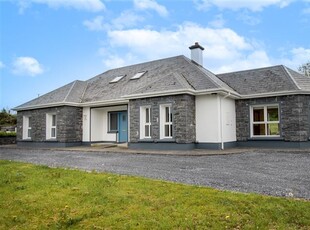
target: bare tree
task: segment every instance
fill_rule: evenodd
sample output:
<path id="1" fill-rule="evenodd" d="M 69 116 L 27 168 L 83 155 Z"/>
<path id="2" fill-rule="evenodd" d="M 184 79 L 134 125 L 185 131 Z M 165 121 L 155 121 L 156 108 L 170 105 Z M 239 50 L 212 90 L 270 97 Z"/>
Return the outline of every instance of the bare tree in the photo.
<path id="1" fill-rule="evenodd" d="M 302 65 L 298 67 L 298 71 L 309 77 L 310 77 L 310 61 L 306 62 L 308 63 L 302 64 Z"/>

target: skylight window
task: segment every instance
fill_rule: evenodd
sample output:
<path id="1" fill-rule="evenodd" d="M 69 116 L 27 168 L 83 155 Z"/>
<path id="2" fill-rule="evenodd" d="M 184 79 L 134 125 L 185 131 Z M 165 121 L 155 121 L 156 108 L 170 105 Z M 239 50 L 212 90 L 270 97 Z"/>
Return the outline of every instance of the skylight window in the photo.
<path id="1" fill-rule="evenodd" d="M 139 72 L 134 75 L 131 79 L 132 80 L 141 78 L 147 71 L 141 71 L 143 72 Z"/>
<path id="2" fill-rule="evenodd" d="M 115 77 L 112 81 L 111 79 L 110 83 L 115 83 L 119 81 L 124 77 L 125 77 L 125 75 L 120 75 L 122 76 Z"/>

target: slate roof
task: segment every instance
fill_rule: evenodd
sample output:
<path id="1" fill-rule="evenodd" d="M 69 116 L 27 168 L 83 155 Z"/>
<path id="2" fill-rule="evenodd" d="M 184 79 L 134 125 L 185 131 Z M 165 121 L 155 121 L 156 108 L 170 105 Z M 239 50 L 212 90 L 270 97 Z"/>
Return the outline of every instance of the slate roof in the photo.
<path id="1" fill-rule="evenodd" d="M 144 97 L 146 95 L 155 95 L 161 93 L 161 95 L 167 95 L 183 91 L 195 93 L 202 92 L 214 92 L 221 91 L 230 92 L 240 98 L 253 95 L 262 95 L 267 93 L 294 92 L 308 91 L 310 94 L 310 78 L 296 72 L 282 65 L 264 68 L 241 71 L 216 75 L 181 55 L 174 57 L 118 68 L 109 70 L 86 81 L 75 81 L 19 106 L 14 110 L 23 110 L 35 108 L 54 106 L 62 104 L 81 105 L 85 105 L 95 103 L 118 102 L 130 98 Z M 147 71 L 141 78 L 132 80 L 131 79 L 135 74 L 143 71 Z M 110 83 L 114 78 L 119 76 L 125 76 L 116 83 Z"/>
<path id="2" fill-rule="evenodd" d="M 172 92 L 178 90 L 190 90 L 194 91 L 205 90 L 233 90 L 212 73 L 199 66 L 186 57 L 182 55 L 174 57 L 118 68 L 109 70 L 86 81 L 76 81 L 62 87 L 33 100 L 15 108 L 17 110 L 22 110 L 31 107 L 39 107 L 45 105 L 61 103 L 89 103 L 110 101 L 117 100 L 135 95 L 141 95 L 162 92 L 168 95 Z M 147 71 L 141 78 L 132 80 L 131 79 L 135 74 L 143 71 Z M 122 75 L 126 76 L 119 81 L 114 83 L 110 83 L 114 78 Z"/>
<path id="3" fill-rule="evenodd" d="M 291 91 L 310 91 L 310 78 L 305 76 L 286 67 L 281 65 L 269 67 L 242 71 L 220 74 L 217 75 L 218 78 L 227 84 L 242 96 L 243 95 L 251 95 L 269 93 L 277 93 Z"/>

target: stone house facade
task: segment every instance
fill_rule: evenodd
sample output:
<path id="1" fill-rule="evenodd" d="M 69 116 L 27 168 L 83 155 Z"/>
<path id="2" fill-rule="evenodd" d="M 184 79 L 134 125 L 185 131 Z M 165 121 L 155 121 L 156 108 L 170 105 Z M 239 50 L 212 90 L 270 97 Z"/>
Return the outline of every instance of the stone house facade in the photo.
<path id="1" fill-rule="evenodd" d="M 119 143 L 127 141 L 129 148 L 158 149 L 187 149 L 202 148 L 221 149 L 238 146 L 273 147 L 310 147 L 310 79 L 282 65 L 215 75 L 203 67 L 202 53 L 204 49 L 197 43 L 190 47 L 191 59 L 182 56 L 178 56 L 109 70 L 86 81 L 75 81 L 15 108 L 17 112 L 17 145 L 38 146 L 64 146 L 87 145 L 100 142 Z"/>

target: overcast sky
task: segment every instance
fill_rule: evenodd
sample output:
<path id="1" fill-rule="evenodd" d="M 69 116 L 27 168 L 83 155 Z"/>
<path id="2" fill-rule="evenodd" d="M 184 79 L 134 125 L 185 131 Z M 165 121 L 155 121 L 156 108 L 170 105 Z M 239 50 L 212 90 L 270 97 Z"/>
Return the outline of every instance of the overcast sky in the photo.
<path id="1" fill-rule="evenodd" d="M 120 1 L 104 0 L 0 0 L 0 108 L 12 108 L 75 80 L 86 80 L 111 68 L 179 55 L 190 56 L 189 46 L 198 41 L 204 48 L 204 66 L 213 72 L 218 73 L 283 64 L 295 70 L 302 64 L 310 60 L 310 0 L 180 0 L 161 1 L 149 0 Z"/>

